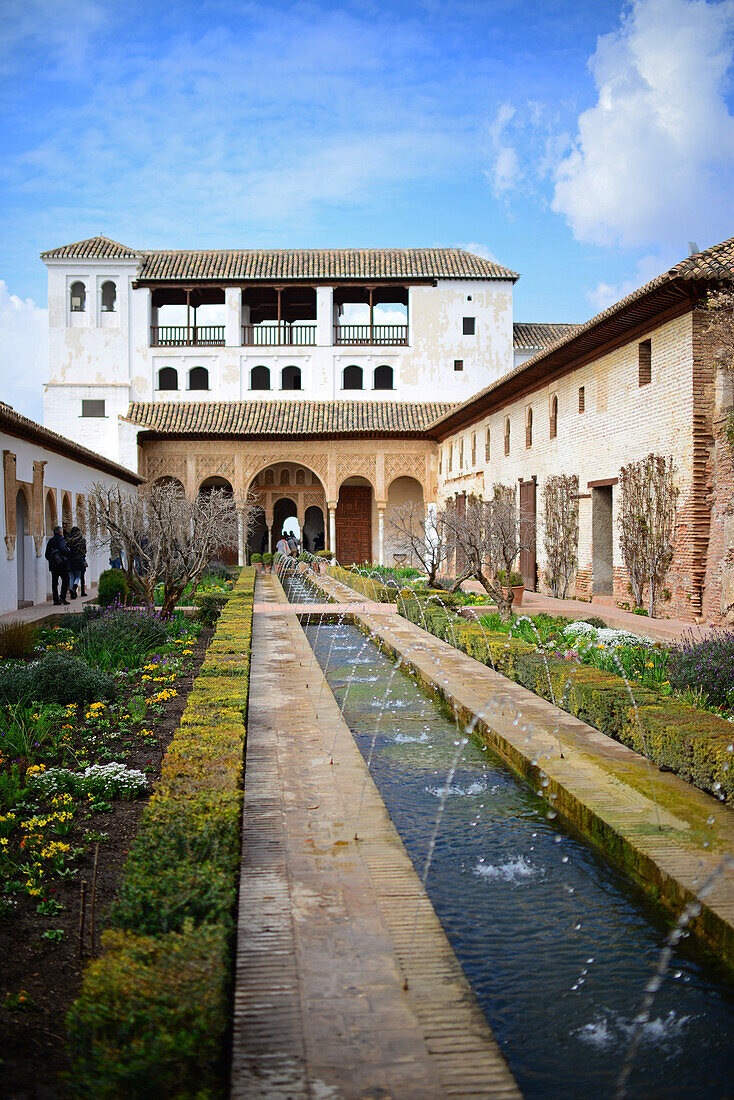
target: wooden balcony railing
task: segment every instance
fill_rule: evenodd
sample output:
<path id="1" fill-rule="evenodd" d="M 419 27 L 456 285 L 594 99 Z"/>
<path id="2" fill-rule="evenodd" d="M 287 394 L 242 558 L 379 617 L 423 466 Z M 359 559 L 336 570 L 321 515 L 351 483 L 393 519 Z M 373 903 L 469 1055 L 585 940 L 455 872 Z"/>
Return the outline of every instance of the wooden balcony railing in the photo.
<path id="1" fill-rule="evenodd" d="M 151 326 L 151 346 L 165 347 L 180 346 L 225 346 L 225 325 L 189 326 Z"/>
<path id="2" fill-rule="evenodd" d="M 408 325 L 356 325 L 334 325 L 334 345 L 408 345 Z"/>
<path id="3" fill-rule="evenodd" d="M 314 346 L 316 342 L 316 323 L 293 324 L 285 322 L 270 324 L 246 325 L 242 326 L 242 345 L 247 346 L 291 346 L 298 345 Z"/>

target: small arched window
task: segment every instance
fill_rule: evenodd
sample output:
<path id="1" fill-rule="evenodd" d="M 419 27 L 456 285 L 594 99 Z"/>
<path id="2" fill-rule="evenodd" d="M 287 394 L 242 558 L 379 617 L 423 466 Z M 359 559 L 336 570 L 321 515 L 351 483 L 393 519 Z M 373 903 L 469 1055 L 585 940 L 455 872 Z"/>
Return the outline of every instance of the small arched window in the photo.
<path id="1" fill-rule="evenodd" d="M 290 485 L 290 474 L 288 469 L 282 469 L 280 473 L 280 486 L 286 486 Z"/>
<path id="2" fill-rule="evenodd" d="M 510 420 L 508 416 L 505 421 L 504 438 L 504 454 L 509 456 L 510 452 Z"/>
<path id="3" fill-rule="evenodd" d="M 252 368 L 250 380 L 250 390 L 270 390 L 270 371 L 268 367 L 263 365 L 259 365 Z"/>
<path id="4" fill-rule="evenodd" d="M 489 461 L 490 457 L 490 428 L 489 425 L 486 429 L 485 448 L 485 461 Z"/>
<path id="5" fill-rule="evenodd" d="M 362 368 L 356 365 L 350 365 L 344 368 L 343 375 L 343 390 L 363 390 L 363 372 Z"/>
<path id="6" fill-rule="evenodd" d="M 305 485 L 305 471 L 302 469 L 298 469 L 296 472 L 296 485 Z"/>
<path id="7" fill-rule="evenodd" d="M 189 390 L 209 390 L 209 373 L 207 368 L 200 366 L 196 366 L 191 369 L 189 373 Z"/>
<path id="8" fill-rule="evenodd" d="M 110 281 L 105 281 L 101 287 L 101 311 L 107 313 L 116 312 L 116 286 L 114 282 Z"/>
<path id="9" fill-rule="evenodd" d="M 265 473 L 265 485 L 274 485 L 274 473 L 272 469 L 268 469 Z"/>
<path id="10" fill-rule="evenodd" d="M 375 369 L 374 376 L 374 390 L 393 390 L 394 386 L 394 379 L 393 368 L 388 365 L 380 365 Z"/>
<path id="11" fill-rule="evenodd" d="M 558 400 L 557 395 L 554 394 L 551 399 L 550 414 L 550 438 L 553 439 L 557 437 L 558 409 Z"/>
<path id="12" fill-rule="evenodd" d="M 526 442 L 526 448 L 532 448 L 533 420 L 533 415 L 532 408 L 528 407 L 526 414 L 526 422 L 525 426 Z"/>
<path id="13" fill-rule="evenodd" d="M 164 367 L 159 370 L 158 377 L 158 387 L 159 391 L 167 391 L 178 390 L 178 374 L 176 369 L 171 367 Z"/>
<path id="14" fill-rule="evenodd" d="M 282 369 L 281 378 L 281 390 L 301 390 L 301 369 L 295 366 L 288 366 Z"/>
<path id="15" fill-rule="evenodd" d="M 83 282 L 76 281 L 71 284 L 70 291 L 70 312 L 85 312 L 86 308 L 86 288 Z"/>

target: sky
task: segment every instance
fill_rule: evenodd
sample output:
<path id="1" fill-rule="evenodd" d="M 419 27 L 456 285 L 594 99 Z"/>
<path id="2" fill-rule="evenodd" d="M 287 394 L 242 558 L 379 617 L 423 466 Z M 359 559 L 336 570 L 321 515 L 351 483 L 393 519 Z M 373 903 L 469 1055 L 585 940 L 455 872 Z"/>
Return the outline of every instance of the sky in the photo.
<path id="1" fill-rule="evenodd" d="M 0 397 L 31 417 L 42 419 L 42 384 L 46 377 L 46 273 L 39 252 L 100 233 L 135 248 L 464 247 L 516 270 L 515 319 L 523 321 L 583 321 L 688 254 L 689 240 L 702 248 L 734 235 L 733 0 L 533 0 L 405 0 L 196 1 L 0 0 Z"/>

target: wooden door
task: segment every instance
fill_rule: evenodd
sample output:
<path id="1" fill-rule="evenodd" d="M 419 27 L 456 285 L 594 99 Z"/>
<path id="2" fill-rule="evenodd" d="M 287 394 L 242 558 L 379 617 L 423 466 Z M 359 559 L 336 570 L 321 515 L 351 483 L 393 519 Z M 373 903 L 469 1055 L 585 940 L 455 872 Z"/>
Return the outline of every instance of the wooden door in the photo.
<path id="1" fill-rule="evenodd" d="M 344 565 L 359 564 L 372 561 L 372 546 L 371 529 L 372 525 L 371 488 L 366 486 L 351 486 L 343 485 L 340 490 L 336 514 L 336 552 L 337 560 Z"/>
<path id="2" fill-rule="evenodd" d="M 525 588 L 530 591 L 536 591 L 537 583 L 536 542 L 536 480 L 520 481 L 520 536 L 525 548 L 520 551 L 519 571 L 523 574 Z"/>

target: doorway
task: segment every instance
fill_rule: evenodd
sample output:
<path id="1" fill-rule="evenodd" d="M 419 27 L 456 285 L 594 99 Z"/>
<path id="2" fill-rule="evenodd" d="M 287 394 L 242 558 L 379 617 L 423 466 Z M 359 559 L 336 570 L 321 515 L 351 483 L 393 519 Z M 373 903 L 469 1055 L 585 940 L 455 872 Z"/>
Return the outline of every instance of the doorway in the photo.
<path id="1" fill-rule="evenodd" d="M 339 562 L 344 565 L 371 563 L 372 559 L 372 487 L 367 485 L 349 485 L 343 484 L 340 489 L 336 515 L 336 555 Z"/>
<path id="2" fill-rule="evenodd" d="M 528 481 L 520 481 L 519 489 L 520 507 L 519 521 L 520 529 L 520 541 L 523 547 L 520 551 L 519 562 L 519 570 L 523 577 L 524 584 L 526 589 L 533 592 L 537 590 L 536 524 L 536 480 L 533 478 Z"/>
<path id="3" fill-rule="evenodd" d="M 592 595 L 613 595 L 613 492 L 612 485 L 592 487 Z"/>

